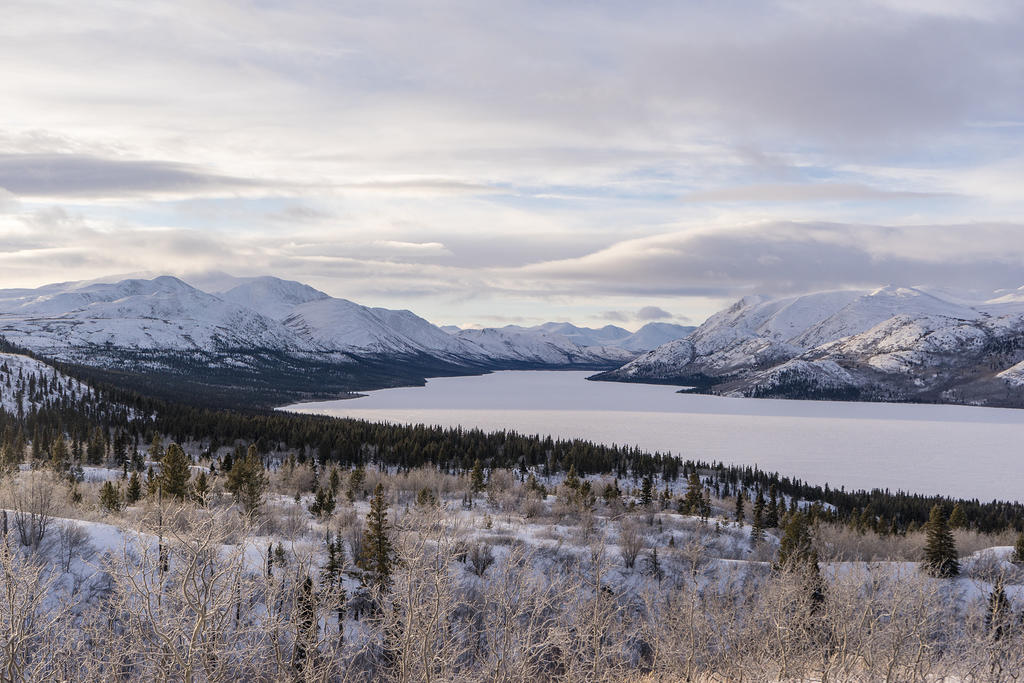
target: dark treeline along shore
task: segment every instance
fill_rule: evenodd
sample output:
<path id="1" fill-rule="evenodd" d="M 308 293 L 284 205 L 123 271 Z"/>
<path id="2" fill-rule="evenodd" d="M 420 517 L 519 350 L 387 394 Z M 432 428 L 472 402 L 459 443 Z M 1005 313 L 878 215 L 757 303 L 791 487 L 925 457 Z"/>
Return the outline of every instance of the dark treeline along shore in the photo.
<path id="1" fill-rule="evenodd" d="M 153 398 L 134 390 L 98 383 L 75 367 L 53 364 L 55 369 L 89 384 L 91 391 L 78 396 L 53 394 L 56 372 L 18 378 L 4 391 L 21 392 L 30 408 L 16 413 L 0 411 L 0 455 L 3 468 L 14 468 L 29 453 L 40 458 L 59 437 L 67 436 L 73 455 L 86 465 L 114 461 L 126 471 L 145 467 L 141 454 L 155 433 L 182 443 L 200 444 L 207 456 L 227 446 L 253 444 L 269 465 L 287 455 L 318 465 L 373 466 L 401 471 L 428 465 L 450 473 L 468 472 L 478 460 L 488 469 L 506 468 L 520 472 L 520 476 L 559 477 L 571 469 L 582 475 L 606 474 L 636 482 L 651 477 L 670 483 L 695 474 L 719 497 L 755 492 L 806 508 L 812 517 L 884 534 L 913 531 L 927 523 L 932 506 L 960 507 L 970 528 L 985 533 L 1024 529 L 1024 505 L 1018 502 L 970 500 L 884 489 L 844 490 L 752 467 L 690 460 L 672 454 L 646 452 L 634 447 L 596 444 L 585 440 L 567 440 L 515 432 L 378 423 L 361 420 L 295 414 L 265 409 L 219 409 Z M 8 344 L 1 350 L 33 355 Z"/>

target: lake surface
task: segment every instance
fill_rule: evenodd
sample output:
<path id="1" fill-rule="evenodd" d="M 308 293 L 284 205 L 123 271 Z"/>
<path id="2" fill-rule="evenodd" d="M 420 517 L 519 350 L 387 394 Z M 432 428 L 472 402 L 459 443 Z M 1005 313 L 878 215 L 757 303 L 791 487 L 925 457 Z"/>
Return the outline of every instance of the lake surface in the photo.
<path id="1" fill-rule="evenodd" d="M 399 423 L 478 427 L 488 430 L 510 429 L 525 433 L 584 439 L 607 444 L 627 444 L 701 460 L 754 465 L 813 483 L 852 488 L 887 488 L 972 498 L 1024 500 L 1024 410 L 952 406 L 746 399 L 678 394 L 675 387 L 586 381 L 589 371 L 508 371 L 479 376 L 430 379 L 426 386 L 373 391 L 363 398 L 292 405 L 284 410 Z"/>

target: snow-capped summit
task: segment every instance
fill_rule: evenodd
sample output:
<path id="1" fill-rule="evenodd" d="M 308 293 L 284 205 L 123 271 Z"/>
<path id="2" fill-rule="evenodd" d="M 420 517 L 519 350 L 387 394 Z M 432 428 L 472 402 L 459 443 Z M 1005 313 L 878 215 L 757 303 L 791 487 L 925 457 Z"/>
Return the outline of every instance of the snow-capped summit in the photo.
<path id="1" fill-rule="evenodd" d="M 294 281 L 283 280 L 272 276 L 254 277 L 225 291 L 216 294 L 223 299 L 258 312 L 275 320 L 282 320 L 292 314 L 297 306 L 307 303 L 331 298 L 327 294 L 307 285 Z"/>

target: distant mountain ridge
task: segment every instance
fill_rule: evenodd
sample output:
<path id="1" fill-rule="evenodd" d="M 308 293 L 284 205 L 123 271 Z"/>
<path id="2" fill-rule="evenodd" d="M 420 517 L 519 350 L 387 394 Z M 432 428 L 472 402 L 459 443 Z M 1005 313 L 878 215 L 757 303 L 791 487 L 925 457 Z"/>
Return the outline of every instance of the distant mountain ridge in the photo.
<path id="1" fill-rule="evenodd" d="M 100 282 L 60 283 L 33 289 L 0 290 L 0 335 L 13 344 L 53 360 L 94 369 L 109 380 L 130 379 L 134 387 L 154 389 L 164 382 L 225 395 L 234 390 L 294 396 L 333 395 L 345 391 L 419 382 L 429 376 L 485 372 L 496 369 L 543 367 L 601 369 L 625 363 L 636 355 L 630 333 L 616 337 L 632 347 L 588 343 L 587 330 L 563 323 L 534 329 L 466 330 L 451 334 L 407 310 L 373 308 L 330 296 L 305 284 L 272 277 L 235 278 L 222 275 L 216 279 L 225 289 L 208 292 L 175 277 L 131 278 L 112 283 Z M 581 344 L 561 332 L 571 332 Z"/>
<path id="2" fill-rule="evenodd" d="M 854 398 L 876 400 L 908 400 L 1024 407 L 1024 370 L 1024 298 L 1012 293 L 972 303 L 915 288 L 887 286 L 874 290 L 820 292 L 783 298 L 746 297 L 716 314 L 684 339 L 671 341 L 615 369 L 593 377 L 602 380 L 677 383 L 732 396 L 769 396 L 795 398 Z"/>

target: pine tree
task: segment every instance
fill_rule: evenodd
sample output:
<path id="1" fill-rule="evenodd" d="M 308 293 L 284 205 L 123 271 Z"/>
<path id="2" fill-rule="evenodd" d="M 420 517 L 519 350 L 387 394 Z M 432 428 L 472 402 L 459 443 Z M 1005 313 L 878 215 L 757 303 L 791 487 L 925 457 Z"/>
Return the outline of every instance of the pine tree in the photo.
<path id="1" fill-rule="evenodd" d="M 363 553 L 359 563 L 364 572 L 364 582 L 382 592 L 390 588 L 393 558 L 393 548 L 390 536 L 390 526 L 387 515 L 388 505 L 384 495 L 384 488 L 382 484 L 377 484 L 366 520 L 367 524 L 363 544 Z"/>
<path id="2" fill-rule="evenodd" d="M 644 564 L 644 572 L 646 575 L 655 577 L 658 581 L 660 583 L 664 577 L 664 571 L 657 552 L 657 547 L 653 547 L 648 558 L 645 559 Z"/>
<path id="3" fill-rule="evenodd" d="M 135 504 L 142 496 L 142 492 L 141 481 L 137 471 L 133 471 L 129 479 L 125 497 L 128 504 Z"/>
<path id="4" fill-rule="evenodd" d="M 1011 615 L 1011 605 L 1005 592 L 1002 580 L 997 580 L 989 596 L 985 621 L 987 629 L 993 640 L 999 640 L 1003 637 L 1004 627 L 1008 625 Z"/>
<path id="5" fill-rule="evenodd" d="M 68 451 L 63 434 L 58 434 L 57 437 L 51 445 L 50 452 L 50 460 L 52 468 L 59 473 L 63 473 L 67 472 L 69 466 Z"/>
<path id="6" fill-rule="evenodd" d="M 782 570 L 807 563 L 814 557 L 816 563 L 816 557 L 806 515 L 800 512 L 792 514 L 785 528 L 781 539 L 776 562 L 776 567 Z"/>
<path id="7" fill-rule="evenodd" d="M 112 512 L 116 512 L 122 509 L 122 504 L 120 492 L 116 486 L 109 480 L 104 482 L 101 488 L 99 501 L 101 506 L 106 510 Z"/>
<path id="8" fill-rule="evenodd" d="M 471 489 L 472 493 L 479 493 L 485 489 L 485 484 L 483 468 L 480 460 L 476 458 L 471 473 Z"/>
<path id="9" fill-rule="evenodd" d="M 210 486 L 207 475 L 205 471 L 200 471 L 193 484 L 193 499 L 204 507 L 206 504 L 207 498 L 210 492 Z"/>
<path id="10" fill-rule="evenodd" d="M 735 515 L 735 520 L 738 526 L 742 526 L 745 518 L 744 497 L 743 489 L 738 489 L 736 494 Z"/>
<path id="11" fill-rule="evenodd" d="M 763 522 L 766 503 L 762 490 L 758 489 L 753 510 L 753 525 L 751 533 L 751 543 L 756 546 L 762 542 L 765 536 L 764 529 L 764 522 Z"/>
<path id="12" fill-rule="evenodd" d="M 942 506 L 937 504 L 932 507 L 926 529 L 927 533 L 923 564 L 923 568 L 929 575 L 939 578 L 949 578 L 957 576 L 960 570 L 955 542 Z"/>
<path id="13" fill-rule="evenodd" d="M 1024 564 L 1024 532 L 1019 533 L 1015 543 L 1014 550 L 1011 561 L 1016 564 Z"/>
<path id="14" fill-rule="evenodd" d="M 315 646 L 318 629 L 318 624 L 315 587 L 312 578 L 307 575 L 302 582 L 296 600 L 296 634 L 294 646 L 293 667 L 300 672 L 304 671 L 309 665 L 316 653 Z"/>
<path id="15" fill-rule="evenodd" d="M 702 487 L 699 476 L 695 469 L 689 473 L 686 493 L 680 504 L 680 512 L 684 514 L 693 515 L 699 514 L 702 503 Z"/>
<path id="16" fill-rule="evenodd" d="M 702 523 L 706 524 L 708 521 L 712 511 L 710 492 L 707 488 L 705 488 L 701 499 L 700 515 Z"/>
<path id="17" fill-rule="evenodd" d="M 649 507 L 653 501 L 653 478 L 651 474 L 647 474 L 642 481 L 641 488 L 640 504 L 645 507 Z"/>
<path id="18" fill-rule="evenodd" d="M 968 527 L 968 521 L 961 505 L 957 502 L 954 506 L 949 518 L 948 522 L 950 529 L 963 529 Z"/>
<path id="19" fill-rule="evenodd" d="M 438 501 L 434 493 L 428 488 L 428 487 L 424 487 L 418 492 L 416 502 L 417 506 L 427 508 L 437 507 Z"/>
<path id="20" fill-rule="evenodd" d="M 233 494 L 235 501 L 241 505 L 246 514 L 253 514 L 262 506 L 265 495 L 269 485 L 269 479 L 255 445 L 251 445 L 245 458 L 235 460 L 227 477 L 225 488 Z"/>
<path id="21" fill-rule="evenodd" d="M 161 461 L 164 456 L 164 451 L 162 441 L 158 433 L 154 433 L 152 441 L 148 451 L 148 453 L 150 460 L 156 462 Z"/>
<path id="22" fill-rule="evenodd" d="M 191 473 L 191 461 L 178 444 L 172 442 L 168 447 L 161 462 L 160 484 L 163 489 L 163 494 L 182 499 L 188 494 L 188 484 Z"/>
<path id="23" fill-rule="evenodd" d="M 363 487 L 365 480 L 365 470 L 362 464 L 358 464 L 352 471 L 349 477 L 348 494 L 349 500 L 353 501 L 362 499 L 363 495 Z"/>
<path id="24" fill-rule="evenodd" d="M 765 518 L 765 528 L 777 528 L 779 524 L 778 491 L 776 483 L 772 483 L 769 488 L 769 498 Z"/>
<path id="25" fill-rule="evenodd" d="M 812 609 L 817 610 L 825 601 L 824 583 L 820 573 L 817 552 L 814 548 L 806 514 L 798 510 L 792 513 L 785 527 L 773 570 L 796 574 L 802 577 L 802 581 L 810 600 Z"/>

